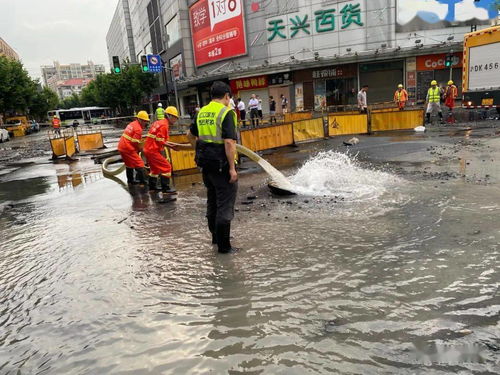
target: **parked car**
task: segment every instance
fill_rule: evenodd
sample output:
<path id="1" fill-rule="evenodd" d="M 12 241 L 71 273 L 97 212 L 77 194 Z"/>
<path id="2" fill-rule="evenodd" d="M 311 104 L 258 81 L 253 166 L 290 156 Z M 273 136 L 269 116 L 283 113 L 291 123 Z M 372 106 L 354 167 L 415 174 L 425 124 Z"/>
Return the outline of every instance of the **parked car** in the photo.
<path id="1" fill-rule="evenodd" d="M 0 143 L 2 143 L 10 140 L 10 136 L 8 131 L 6 129 L 2 128 L 0 128 Z"/>
<path id="2" fill-rule="evenodd" d="M 40 130 L 40 126 L 35 120 L 31 120 L 31 132 L 38 132 Z"/>

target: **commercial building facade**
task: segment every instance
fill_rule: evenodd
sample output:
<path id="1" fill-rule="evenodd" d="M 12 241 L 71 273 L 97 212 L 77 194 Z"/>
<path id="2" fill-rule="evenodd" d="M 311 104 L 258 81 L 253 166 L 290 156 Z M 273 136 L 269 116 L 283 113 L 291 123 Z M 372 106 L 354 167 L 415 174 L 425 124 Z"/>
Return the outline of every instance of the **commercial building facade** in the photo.
<path id="1" fill-rule="evenodd" d="M 129 0 L 119 0 L 108 32 L 106 37 L 106 41 L 108 52 L 108 56 L 110 56 L 110 66 L 113 66 L 111 56 L 119 56 L 121 61 L 127 61 L 131 63 L 137 63 L 132 27 L 129 4 Z"/>
<path id="2" fill-rule="evenodd" d="M 267 98 L 271 95 L 277 100 L 282 93 L 290 101 L 289 110 L 323 110 L 330 106 L 343 106 L 355 103 L 355 95 L 362 83 L 370 86 L 368 98 L 370 103 L 390 101 L 398 84 L 403 83 L 408 89 L 411 103 L 422 101 L 430 80 L 435 79 L 444 85 L 451 76 L 460 87 L 461 79 L 461 55 L 463 36 L 473 28 L 487 26 L 499 15 L 490 10 L 494 0 L 476 3 L 471 0 L 454 1 L 447 5 L 437 0 L 268 0 L 254 1 L 232 0 L 129 0 L 134 42 L 137 54 L 159 53 L 174 70 L 182 114 L 188 114 L 196 104 L 202 105 L 208 103 L 210 83 L 217 79 L 223 80 L 230 84 L 235 94 L 246 101 L 253 92 L 263 99 L 263 112 L 267 112 Z M 172 101 L 170 74 L 161 81 L 168 84 L 159 93 L 158 98 Z M 443 55 L 453 53 L 456 60 L 452 69 L 444 69 Z"/>
<path id="3" fill-rule="evenodd" d="M 0 39 L 0 56 L 3 56 L 19 61 L 19 56 L 11 46 L 1 38 Z"/>

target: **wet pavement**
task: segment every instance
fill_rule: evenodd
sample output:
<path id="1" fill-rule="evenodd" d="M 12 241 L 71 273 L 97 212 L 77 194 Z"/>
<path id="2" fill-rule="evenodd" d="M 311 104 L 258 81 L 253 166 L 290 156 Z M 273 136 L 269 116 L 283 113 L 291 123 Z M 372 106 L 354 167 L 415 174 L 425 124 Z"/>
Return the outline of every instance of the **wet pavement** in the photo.
<path id="1" fill-rule="evenodd" d="M 129 191 L 125 185 L 103 177 L 99 167 L 87 156 L 73 163 L 49 161 L 50 150 L 41 148 L 43 133 L 0 145 L 0 301 L 0 374 L 109 374 L 212 373 L 293 374 L 316 373 L 368 374 L 495 374 L 500 372 L 499 274 L 500 258 L 500 126 L 469 129 L 435 128 L 422 134 L 406 131 L 359 136 L 360 143 L 350 148 L 342 145 L 347 136 L 263 153 L 266 159 L 287 175 L 304 195 L 288 198 L 270 196 L 266 175 L 250 162 L 243 162 L 232 242 L 242 250 L 232 255 L 219 255 L 210 243 L 204 220 L 204 192 L 199 174 L 177 177 L 178 201 L 159 205 L 156 198 L 138 188 Z M 119 131 L 106 129 L 106 144 L 114 144 Z M 38 150 L 29 158 L 19 158 L 27 149 Z M 7 157 L 7 146 L 19 153 L 17 158 Z"/>

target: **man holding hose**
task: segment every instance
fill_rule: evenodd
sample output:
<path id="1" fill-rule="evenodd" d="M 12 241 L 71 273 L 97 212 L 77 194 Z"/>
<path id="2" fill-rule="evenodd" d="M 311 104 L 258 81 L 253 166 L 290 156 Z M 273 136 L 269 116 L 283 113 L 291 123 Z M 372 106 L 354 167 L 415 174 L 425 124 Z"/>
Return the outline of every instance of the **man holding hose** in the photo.
<path id="1" fill-rule="evenodd" d="M 215 81 L 211 88 L 212 101 L 201 109 L 187 134 L 189 141 L 196 149 L 196 163 L 202 170 L 203 180 L 207 190 L 207 216 L 209 230 L 212 234 L 212 243 L 217 244 L 219 253 L 229 253 L 234 251 L 230 242 L 231 221 L 234 216 L 234 208 L 237 192 L 237 181 L 238 177 L 235 166 L 234 156 L 236 151 L 237 129 L 237 121 L 235 112 L 227 107 L 230 101 L 230 87 L 222 81 Z"/>

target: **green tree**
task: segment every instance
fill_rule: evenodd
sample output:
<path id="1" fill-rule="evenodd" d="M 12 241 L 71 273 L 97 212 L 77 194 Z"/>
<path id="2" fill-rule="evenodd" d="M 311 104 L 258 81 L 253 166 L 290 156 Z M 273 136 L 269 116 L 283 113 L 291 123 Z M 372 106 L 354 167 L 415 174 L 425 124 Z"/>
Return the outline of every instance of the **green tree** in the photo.
<path id="1" fill-rule="evenodd" d="M 43 88 L 38 88 L 29 105 L 29 112 L 30 116 L 34 117 L 38 120 L 46 120 L 48 111 L 57 108 L 59 104 L 59 99 L 56 93 L 47 87 Z"/>
<path id="2" fill-rule="evenodd" d="M 74 93 L 72 95 L 62 100 L 61 107 L 67 109 L 75 107 L 79 107 L 81 105 L 80 102 L 80 97 L 78 94 Z"/>
<path id="3" fill-rule="evenodd" d="M 18 113 L 22 114 L 27 112 L 30 103 L 32 99 L 36 94 L 37 84 L 31 79 L 21 63 L 17 61 L 4 57 L 0 56 L 0 113 L 4 114 L 9 113 Z"/>

